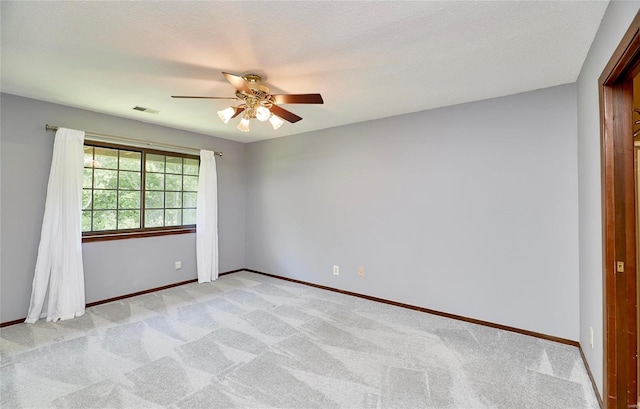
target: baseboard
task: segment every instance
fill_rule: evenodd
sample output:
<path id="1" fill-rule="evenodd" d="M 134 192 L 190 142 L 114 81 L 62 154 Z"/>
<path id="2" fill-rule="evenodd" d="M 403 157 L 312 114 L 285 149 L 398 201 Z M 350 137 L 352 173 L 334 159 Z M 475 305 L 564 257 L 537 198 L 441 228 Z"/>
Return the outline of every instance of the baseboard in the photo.
<path id="1" fill-rule="evenodd" d="M 581 356 L 589 377 L 594 391 L 600 407 L 602 409 L 604 408 L 604 404 L 603 399 L 598 389 L 597 384 L 594 377 L 581 345 L 580 344 L 579 349 Z"/>
<path id="2" fill-rule="evenodd" d="M 127 294 L 116 297 L 111 298 L 93 302 L 86 304 L 86 308 L 124 299 L 146 294 L 191 283 L 197 282 L 197 279 L 193 279 L 184 281 L 163 286 Z M 23 323 L 26 319 L 26 317 L 21 319 L 0 323 L 0 328 L 4 327 L 18 324 Z M 219 276 L 223 276 L 229 274 L 237 272 L 244 271 L 244 268 L 235 270 L 219 273 Z"/>
<path id="3" fill-rule="evenodd" d="M 4 327 L 18 324 L 23 323 L 26 319 L 26 317 L 21 319 L 0 323 L 0 328 Z"/>

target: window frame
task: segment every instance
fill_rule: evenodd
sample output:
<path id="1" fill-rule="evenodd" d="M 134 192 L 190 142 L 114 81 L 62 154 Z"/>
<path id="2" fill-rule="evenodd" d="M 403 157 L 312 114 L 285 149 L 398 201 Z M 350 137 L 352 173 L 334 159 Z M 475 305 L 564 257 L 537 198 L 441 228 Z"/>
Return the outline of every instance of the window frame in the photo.
<path id="1" fill-rule="evenodd" d="M 140 228 L 97 231 L 82 231 L 82 243 L 90 242 L 149 237 L 195 233 L 197 224 L 154 227 L 144 227 L 145 217 L 145 192 L 146 168 L 145 163 L 147 154 L 161 155 L 165 156 L 186 158 L 200 160 L 200 156 L 187 154 L 179 152 L 167 151 L 136 146 L 117 144 L 99 141 L 85 140 L 83 146 L 102 148 L 114 149 L 141 153 L 141 175 L 140 198 Z M 161 191 L 166 193 L 166 189 Z"/>

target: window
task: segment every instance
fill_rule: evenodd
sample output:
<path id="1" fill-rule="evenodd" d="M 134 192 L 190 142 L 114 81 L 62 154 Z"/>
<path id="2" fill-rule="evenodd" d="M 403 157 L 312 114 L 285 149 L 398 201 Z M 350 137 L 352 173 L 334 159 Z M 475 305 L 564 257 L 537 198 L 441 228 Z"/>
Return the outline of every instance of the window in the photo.
<path id="1" fill-rule="evenodd" d="M 145 235 L 189 232 L 195 231 L 199 160 L 197 156 L 122 146 L 97 144 L 86 142 L 84 150 L 84 171 L 82 201 L 82 229 L 84 238 L 122 238 L 134 235 Z"/>

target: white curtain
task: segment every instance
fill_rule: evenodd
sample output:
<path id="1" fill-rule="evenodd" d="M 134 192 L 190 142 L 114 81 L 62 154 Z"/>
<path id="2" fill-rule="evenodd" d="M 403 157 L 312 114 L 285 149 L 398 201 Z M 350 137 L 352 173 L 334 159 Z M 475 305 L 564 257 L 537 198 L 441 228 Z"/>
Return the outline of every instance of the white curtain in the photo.
<path id="1" fill-rule="evenodd" d="M 40 318 L 48 288 L 48 301 L 46 315 L 47 321 L 63 320 L 83 315 L 85 311 L 85 296 L 82 252 L 81 203 L 82 199 L 83 161 L 84 156 L 83 147 L 85 132 L 61 128 L 56 131 L 46 199 L 44 215 L 32 289 L 29 311 L 25 322 L 34 323 Z"/>
<path id="2" fill-rule="evenodd" d="M 217 191 L 217 177 L 215 155 L 213 151 L 201 150 L 200 157 L 200 164 L 197 201 L 196 247 L 197 257 L 197 274 L 199 283 L 210 282 L 217 279 L 219 271 L 218 262 L 218 238 Z"/>

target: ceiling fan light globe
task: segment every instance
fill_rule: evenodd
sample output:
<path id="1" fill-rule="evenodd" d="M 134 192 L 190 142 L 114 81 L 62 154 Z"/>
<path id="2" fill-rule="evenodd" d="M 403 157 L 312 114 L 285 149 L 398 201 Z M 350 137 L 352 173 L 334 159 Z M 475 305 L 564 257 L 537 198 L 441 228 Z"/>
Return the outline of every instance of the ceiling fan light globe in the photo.
<path id="1" fill-rule="evenodd" d="M 271 115 L 271 116 L 269 119 L 270 122 L 274 130 L 276 130 L 281 127 L 284 122 L 282 119 L 275 115 Z"/>
<path id="2" fill-rule="evenodd" d="M 235 113 L 235 109 L 233 107 L 229 107 L 225 109 L 217 112 L 218 116 L 223 123 L 227 124 L 232 117 Z"/>
<path id="3" fill-rule="evenodd" d="M 258 106 L 255 111 L 256 119 L 263 122 L 268 120 L 271 114 L 271 113 L 268 108 L 267 108 L 263 106 Z"/>
<path id="4" fill-rule="evenodd" d="M 243 117 L 237 127 L 237 129 L 243 132 L 249 132 L 249 125 L 250 121 L 248 119 L 244 118 Z"/>

